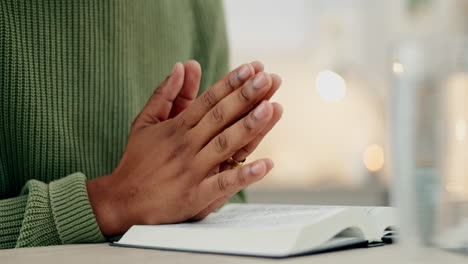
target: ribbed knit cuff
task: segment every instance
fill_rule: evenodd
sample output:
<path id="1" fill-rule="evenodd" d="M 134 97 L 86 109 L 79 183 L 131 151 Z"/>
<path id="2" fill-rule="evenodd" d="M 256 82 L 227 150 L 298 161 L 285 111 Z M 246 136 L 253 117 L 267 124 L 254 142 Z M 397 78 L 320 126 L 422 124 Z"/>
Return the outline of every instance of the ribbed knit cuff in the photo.
<path id="1" fill-rule="evenodd" d="M 105 238 L 102 234 L 98 225 L 90 203 L 88 197 L 86 186 L 86 177 L 81 173 L 75 173 L 64 178 L 54 181 L 49 184 L 49 192 L 53 216 L 58 232 L 60 238 L 63 244 L 80 243 L 104 242 Z"/>
<path id="2" fill-rule="evenodd" d="M 42 182 L 35 180 L 29 180 L 22 189 L 21 195 L 27 195 L 27 202 L 24 211 L 24 216 L 21 223 L 21 228 L 16 243 L 15 247 L 23 247 L 44 246 L 61 244 L 54 221 L 50 204 L 48 185 Z"/>
<path id="3" fill-rule="evenodd" d="M 25 209 L 28 197 L 25 195 L 17 197 L 3 200 L 0 201 L 0 248 L 12 248 L 16 246 L 17 239 L 19 234 L 24 216 Z"/>

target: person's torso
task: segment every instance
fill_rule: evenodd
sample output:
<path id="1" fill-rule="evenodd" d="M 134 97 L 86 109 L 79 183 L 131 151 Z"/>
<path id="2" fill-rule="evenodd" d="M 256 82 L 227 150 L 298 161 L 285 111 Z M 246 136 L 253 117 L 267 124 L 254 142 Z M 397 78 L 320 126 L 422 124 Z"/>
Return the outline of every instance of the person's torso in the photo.
<path id="1" fill-rule="evenodd" d="M 184 1 L 29 1 L 6 0 L 0 2 L 0 195 L 0 199 L 17 195 L 22 185 L 29 179 L 37 179 L 48 182 L 79 170 L 91 178 L 111 173 L 123 152 L 131 123 L 155 88 L 166 76 L 175 62 L 184 61 L 193 57 L 195 30 L 194 19 L 190 0 Z"/>

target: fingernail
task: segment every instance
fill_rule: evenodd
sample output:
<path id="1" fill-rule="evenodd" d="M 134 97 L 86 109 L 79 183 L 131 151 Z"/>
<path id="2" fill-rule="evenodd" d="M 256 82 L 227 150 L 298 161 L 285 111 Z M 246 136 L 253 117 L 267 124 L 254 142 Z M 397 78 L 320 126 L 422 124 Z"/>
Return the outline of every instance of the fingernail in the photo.
<path id="1" fill-rule="evenodd" d="M 269 166 L 267 167 L 273 168 L 274 166 L 274 164 L 272 160 L 268 159 L 265 161 L 267 162 Z"/>
<path id="2" fill-rule="evenodd" d="M 254 79 L 253 83 L 253 87 L 258 89 L 264 87 L 267 83 L 267 79 L 265 75 L 265 73 L 259 73 Z"/>
<path id="3" fill-rule="evenodd" d="M 269 102 L 265 101 L 258 105 L 255 110 L 253 114 L 255 118 L 259 120 L 264 118 L 268 115 L 267 114 L 266 104 Z"/>
<path id="4" fill-rule="evenodd" d="M 264 164 L 261 162 L 257 162 L 252 165 L 251 164 L 250 171 L 253 175 L 260 175 L 264 170 Z"/>
<path id="5" fill-rule="evenodd" d="M 238 72 L 238 75 L 239 79 L 244 80 L 248 78 L 250 73 L 250 70 L 248 66 L 247 65 L 243 65 L 245 66 L 242 66 Z"/>
<path id="6" fill-rule="evenodd" d="M 178 64 L 182 64 L 179 62 L 177 62 L 173 67 L 171 71 L 171 75 L 174 74 L 178 66 Z"/>
<path id="7" fill-rule="evenodd" d="M 258 61 L 253 61 L 249 63 L 252 64 L 257 64 L 259 68 L 259 70 L 260 72 L 264 70 L 264 66 L 262 62 Z"/>
<path id="8" fill-rule="evenodd" d="M 272 78 L 276 78 L 278 82 L 279 87 L 282 83 L 282 79 L 279 75 L 275 74 L 271 74 Z"/>
<path id="9" fill-rule="evenodd" d="M 282 105 L 278 103 L 275 103 L 277 107 L 281 114 L 282 112 L 283 114 L 284 109 Z"/>

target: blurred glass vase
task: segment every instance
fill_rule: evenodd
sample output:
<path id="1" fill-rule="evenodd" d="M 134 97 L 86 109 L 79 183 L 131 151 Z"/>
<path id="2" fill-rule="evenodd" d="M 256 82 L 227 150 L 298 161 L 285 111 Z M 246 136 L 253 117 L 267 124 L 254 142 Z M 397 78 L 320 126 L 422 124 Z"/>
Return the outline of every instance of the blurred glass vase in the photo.
<path id="1" fill-rule="evenodd" d="M 390 168 L 394 181 L 392 193 L 393 201 L 400 209 L 401 243 L 408 246 L 437 246 L 466 252 L 468 248 L 468 140 L 467 135 L 468 109 L 468 38 L 458 36 L 450 38 L 419 39 L 403 41 L 396 46 L 392 59 L 393 83 L 390 95 L 389 109 L 390 117 Z"/>

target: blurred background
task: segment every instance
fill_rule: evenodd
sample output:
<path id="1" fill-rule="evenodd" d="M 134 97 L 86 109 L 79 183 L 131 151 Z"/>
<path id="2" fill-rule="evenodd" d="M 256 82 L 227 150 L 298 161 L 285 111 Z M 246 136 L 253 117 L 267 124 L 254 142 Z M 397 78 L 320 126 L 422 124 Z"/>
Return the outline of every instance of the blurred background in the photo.
<path id="1" fill-rule="evenodd" d="M 266 71 L 278 73 L 283 79 L 282 87 L 272 100 L 282 103 L 285 110 L 282 120 L 249 159 L 269 157 L 275 161 L 275 167 L 268 177 L 246 191 L 250 202 L 358 205 L 389 205 L 388 189 L 392 182 L 387 164 L 387 132 L 388 116 L 387 111 L 392 74 L 404 72 L 404 66 L 393 58 L 391 50 L 398 41 L 414 34 L 437 34 L 443 37 L 450 31 L 463 31 L 468 15 L 468 1 L 402 0 L 312 0 L 225 0 L 226 18 L 230 43 L 231 67 L 253 60 L 261 60 L 266 66 Z"/>

